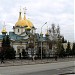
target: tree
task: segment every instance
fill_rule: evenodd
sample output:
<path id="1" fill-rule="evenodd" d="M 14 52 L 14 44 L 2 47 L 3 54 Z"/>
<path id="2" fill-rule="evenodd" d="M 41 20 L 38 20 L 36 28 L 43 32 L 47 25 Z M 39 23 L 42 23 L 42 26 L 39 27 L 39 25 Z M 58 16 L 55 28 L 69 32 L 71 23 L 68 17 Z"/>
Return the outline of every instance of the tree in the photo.
<path id="1" fill-rule="evenodd" d="M 67 40 L 64 40 L 64 43 L 67 43 Z"/>
<path id="2" fill-rule="evenodd" d="M 55 24 L 52 24 L 52 27 L 48 30 L 49 34 L 49 39 L 51 40 L 53 45 L 56 43 L 56 29 Z"/>
<path id="3" fill-rule="evenodd" d="M 60 39 L 58 39 L 56 44 L 57 50 L 56 48 L 56 53 L 59 55 L 62 48 L 62 44 Z"/>
<path id="4" fill-rule="evenodd" d="M 4 55 L 3 56 L 7 59 L 14 59 L 16 54 L 16 53 L 13 47 L 10 46 L 10 40 L 9 35 L 7 35 L 3 38 L 2 43 L 2 51 L 0 51 L 4 53 Z"/>
<path id="5" fill-rule="evenodd" d="M 64 39 L 64 37 L 62 37 L 62 43 L 67 43 L 67 40 Z"/>
<path id="6" fill-rule="evenodd" d="M 64 36 L 62 39 L 62 43 L 64 43 Z"/>
<path id="7" fill-rule="evenodd" d="M 37 57 L 40 58 L 41 56 L 41 47 L 38 47 L 38 49 L 36 53 Z"/>
<path id="8" fill-rule="evenodd" d="M 2 43 L 2 47 L 5 47 L 6 45 L 5 37 L 4 39 L 3 37 Z"/>
<path id="9" fill-rule="evenodd" d="M 65 51 L 62 43 L 61 48 L 61 49 L 59 53 L 59 57 L 64 57 L 65 55 Z"/>
<path id="10" fill-rule="evenodd" d="M 56 55 L 57 53 L 59 55 L 62 51 L 62 43 L 64 43 L 64 37 L 62 35 L 61 37 L 60 30 L 59 24 L 56 28 L 54 23 L 53 25 L 52 23 L 52 26 L 49 30 L 49 39 L 50 39 L 52 43 L 52 47 L 54 47 L 56 48 L 52 50 L 56 50 L 54 51 Z"/>
<path id="11" fill-rule="evenodd" d="M 71 55 L 71 51 L 72 53 L 70 46 L 70 42 L 67 43 L 66 53 L 67 55 Z"/>
<path id="12" fill-rule="evenodd" d="M 22 51 L 22 55 L 24 59 L 25 59 L 25 58 L 27 55 L 24 49 Z"/>
<path id="13" fill-rule="evenodd" d="M 11 48 L 7 48 L 5 52 L 5 58 L 8 59 L 14 59 L 16 54 L 16 53 L 13 47 L 9 47 Z"/>
<path id="14" fill-rule="evenodd" d="M 9 47 L 10 47 L 10 39 L 8 34 L 6 37 L 6 46 Z"/>
<path id="15" fill-rule="evenodd" d="M 4 56 L 5 51 L 6 47 L 6 42 L 5 38 L 3 38 L 2 43 L 1 54 L 2 55 Z"/>
<path id="16" fill-rule="evenodd" d="M 73 43 L 72 51 L 72 55 L 75 55 L 75 43 Z"/>
<path id="17" fill-rule="evenodd" d="M 37 55 L 39 59 L 41 56 L 41 47 L 39 47 L 38 51 L 37 49 Z M 46 56 L 46 51 L 43 47 L 42 49 L 42 57 L 45 58 Z"/>

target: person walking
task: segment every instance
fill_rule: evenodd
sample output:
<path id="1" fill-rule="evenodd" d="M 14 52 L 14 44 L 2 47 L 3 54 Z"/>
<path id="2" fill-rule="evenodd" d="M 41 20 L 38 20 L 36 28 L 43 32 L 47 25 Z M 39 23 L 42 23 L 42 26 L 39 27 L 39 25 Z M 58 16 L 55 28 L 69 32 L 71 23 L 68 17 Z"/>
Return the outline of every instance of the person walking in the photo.
<path id="1" fill-rule="evenodd" d="M 1 64 L 4 63 L 4 55 L 5 54 L 1 53 Z"/>
<path id="2" fill-rule="evenodd" d="M 55 55 L 55 61 L 57 61 L 57 55 Z"/>

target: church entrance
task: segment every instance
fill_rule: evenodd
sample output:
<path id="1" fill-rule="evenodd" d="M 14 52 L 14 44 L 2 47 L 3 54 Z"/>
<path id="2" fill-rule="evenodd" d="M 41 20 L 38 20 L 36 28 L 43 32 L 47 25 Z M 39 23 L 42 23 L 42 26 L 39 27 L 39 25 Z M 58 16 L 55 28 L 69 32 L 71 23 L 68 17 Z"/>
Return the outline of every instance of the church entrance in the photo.
<path id="1" fill-rule="evenodd" d="M 17 46 L 17 55 L 20 55 L 18 54 L 23 52 L 21 51 L 25 48 L 22 46 Z"/>

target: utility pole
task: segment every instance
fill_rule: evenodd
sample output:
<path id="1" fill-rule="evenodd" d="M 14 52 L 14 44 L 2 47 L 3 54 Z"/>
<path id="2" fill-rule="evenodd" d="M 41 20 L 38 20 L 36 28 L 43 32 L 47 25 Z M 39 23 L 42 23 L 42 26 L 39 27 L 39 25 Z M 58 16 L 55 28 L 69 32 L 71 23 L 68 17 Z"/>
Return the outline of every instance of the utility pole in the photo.
<path id="1" fill-rule="evenodd" d="M 43 44 L 42 43 L 43 43 L 42 39 L 42 35 L 41 37 L 41 61 L 42 59 L 42 48 Z M 42 29 L 45 24 L 47 24 L 47 22 L 45 22 L 43 26 L 41 28 L 41 35 L 42 33 Z"/>

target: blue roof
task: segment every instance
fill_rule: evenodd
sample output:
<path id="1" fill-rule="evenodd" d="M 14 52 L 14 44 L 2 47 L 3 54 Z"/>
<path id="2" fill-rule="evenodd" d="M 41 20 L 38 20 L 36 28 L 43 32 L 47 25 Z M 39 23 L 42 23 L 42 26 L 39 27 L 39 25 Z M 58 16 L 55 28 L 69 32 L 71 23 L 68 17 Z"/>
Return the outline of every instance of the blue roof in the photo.
<path id="1" fill-rule="evenodd" d="M 36 37 L 38 40 L 39 41 L 46 41 L 48 39 L 46 37 L 42 37 L 37 33 L 36 32 Z"/>
<path id="2" fill-rule="evenodd" d="M 24 36 L 22 36 L 18 35 L 13 32 L 9 32 L 9 36 L 11 40 L 16 40 L 14 41 L 18 40 L 21 41 L 19 40 L 23 40 Z M 39 41 L 46 41 L 48 39 L 45 37 L 40 38 L 42 37 L 37 33 L 35 33 L 36 39 Z M 3 35 L 0 35 L 0 40 L 4 39 L 3 38 Z"/>
<path id="3" fill-rule="evenodd" d="M 23 37 L 18 35 L 13 32 L 9 32 L 9 35 L 10 39 L 15 40 L 19 40 L 23 39 Z"/>
<path id="4" fill-rule="evenodd" d="M 46 37 L 42 37 L 41 39 L 41 37 L 37 40 L 40 41 L 46 41 Z"/>
<path id="5" fill-rule="evenodd" d="M 3 35 L 0 35 L 0 40 L 4 39 L 3 38 Z"/>

